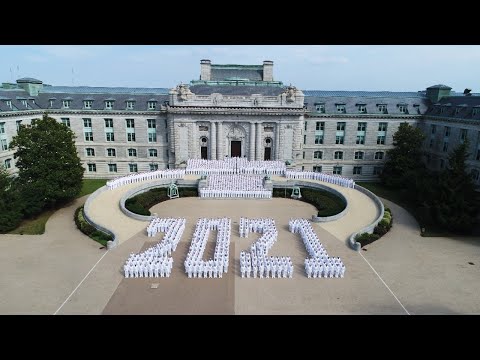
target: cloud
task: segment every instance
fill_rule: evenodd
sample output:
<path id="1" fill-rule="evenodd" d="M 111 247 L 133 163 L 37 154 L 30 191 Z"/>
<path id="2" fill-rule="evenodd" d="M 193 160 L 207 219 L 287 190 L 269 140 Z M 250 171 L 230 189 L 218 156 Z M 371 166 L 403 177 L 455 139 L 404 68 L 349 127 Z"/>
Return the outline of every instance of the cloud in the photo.
<path id="1" fill-rule="evenodd" d="M 107 48 L 104 46 L 90 46 L 68 45 L 42 45 L 37 48 L 46 55 L 64 59 L 82 59 L 91 58 L 99 56 L 99 52 L 104 52 Z"/>

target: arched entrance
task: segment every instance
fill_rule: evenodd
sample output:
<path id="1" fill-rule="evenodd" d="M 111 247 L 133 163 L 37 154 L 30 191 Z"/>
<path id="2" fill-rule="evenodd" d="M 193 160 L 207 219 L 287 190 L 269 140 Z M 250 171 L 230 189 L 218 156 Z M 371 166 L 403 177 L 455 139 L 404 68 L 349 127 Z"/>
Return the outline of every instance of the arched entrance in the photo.
<path id="1" fill-rule="evenodd" d="M 272 139 L 268 137 L 269 138 L 265 138 L 264 145 L 264 159 L 265 161 L 272 160 Z"/>
<path id="2" fill-rule="evenodd" d="M 208 139 L 205 137 L 201 137 L 200 140 L 200 151 L 201 159 L 203 159 L 207 160 L 208 158 Z"/>

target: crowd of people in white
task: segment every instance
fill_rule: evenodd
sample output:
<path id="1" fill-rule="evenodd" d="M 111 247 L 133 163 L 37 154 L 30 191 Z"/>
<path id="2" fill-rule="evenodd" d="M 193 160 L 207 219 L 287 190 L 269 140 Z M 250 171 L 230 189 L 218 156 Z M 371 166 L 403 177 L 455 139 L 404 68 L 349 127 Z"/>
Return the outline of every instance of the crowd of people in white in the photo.
<path id="1" fill-rule="evenodd" d="M 229 250 L 231 231 L 231 218 L 224 218 L 212 219 L 202 218 L 198 219 L 189 250 L 184 265 L 188 278 L 222 278 L 223 273 L 227 273 L 229 262 Z M 213 259 L 203 260 L 204 252 L 211 230 L 217 230 L 217 236 Z"/>
<path id="2" fill-rule="evenodd" d="M 200 197 L 219 198 L 272 198 L 272 190 L 267 190 L 264 186 L 264 177 L 259 175 L 218 175 L 217 174 L 208 176 L 207 181 L 207 187 L 199 190 Z"/>
<path id="3" fill-rule="evenodd" d="M 278 232 L 276 228 L 274 219 L 265 218 L 255 219 L 250 219 L 241 217 L 239 225 L 239 229 L 240 237 L 248 237 L 249 232 L 255 232 L 263 234 L 256 242 L 252 244 L 249 251 L 241 251 L 240 256 L 240 265 L 241 277 L 266 278 L 292 278 L 293 274 L 293 264 L 290 257 L 280 257 L 268 256 L 268 251 L 277 240 Z"/>
<path id="4" fill-rule="evenodd" d="M 264 174 L 275 175 L 284 175 L 286 170 L 285 162 L 281 161 L 250 161 L 246 158 L 234 157 L 227 157 L 223 160 L 191 159 L 187 160 L 186 174 L 203 175 L 221 174 L 225 175 L 230 174 L 230 175 L 237 174 L 255 174 L 260 175 Z"/>
<path id="5" fill-rule="evenodd" d="M 124 185 L 145 181 L 157 179 L 183 179 L 185 176 L 185 169 L 167 169 L 165 170 L 159 170 L 140 173 L 135 173 L 125 176 L 117 178 L 107 181 L 106 185 L 110 191 Z"/>
<path id="6" fill-rule="evenodd" d="M 290 170 L 285 172 L 285 177 L 292 179 L 305 179 L 318 180 L 349 188 L 354 188 L 355 183 L 352 179 L 344 177 L 339 175 L 333 174 L 328 174 L 319 172 L 305 171 L 292 171 Z"/>
<path id="7" fill-rule="evenodd" d="M 345 273 L 345 266 L 339 257 L 330 257 L 321 243 L 308 220 L 299 218 L 300 219 L 290 219 L 289 224 L 289 230 L 293 233 L 299 233 L 311 258 L 305 259 L 305 270 L 308 278 L 336 278 L 340 277 L 343 278 Z"/>
<path id="8" fill-rule="evenodd" d="M 176 248 L 185 228 L 186 218 L 153 218 L 147 227 L 147 233 L 149 237 L 153 237 L 159 232 L 165 233 L 162 241 L 142 252 L 138 254 L 131 253 L 124 266 L 124 274 L 125 278 L 138 277 L 170 277 L 173 262 L 172 253 Z"/>

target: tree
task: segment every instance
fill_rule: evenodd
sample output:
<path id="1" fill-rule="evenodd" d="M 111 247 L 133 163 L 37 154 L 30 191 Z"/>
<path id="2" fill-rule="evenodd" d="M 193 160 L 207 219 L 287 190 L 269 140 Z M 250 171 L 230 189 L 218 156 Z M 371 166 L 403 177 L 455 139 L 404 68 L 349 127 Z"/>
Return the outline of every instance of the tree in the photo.
<path id="1" fill-rule="evenodd" d="M 467 172 L 466 165 L 466 161 L 469 155 L 468 150 L 469 143 L 466 141 L 456 147 L 449 156 L 448 167 L 439 177 L 439 191 L 433 202 L 433 206 L 436 219 L 441 226 L 452 231 L 459 232 L 469 232 L 476 223 L 476 219 L 479 209 L 478 195 L 470 175 Z"/>
<path id="2" fill-rule="evenodd" d="M 386 186 L 394 188 L 404 188 L 420 169 L 423 169 L 424 167 L 421 157 L 423 153 L 422 149 L 422 145 L 425 137 L 421 130 L 405 122 L 403 122 L 393 137 L 393 142 L 394 148 L 387 151 L 387 159 L 381 177 L 382 181 Z"/>
<path id="3" fill-rule="evenodd" d="M 2 167 L 0 165 L 0 233 L 5 233 L 15 228 L 19 225 L 22 218 L 22 206 L 21 197 L 15 182 L 15 178 L 9 175 L 7 171 Z"/>
<path id="4" fill-rule="evenodd" d="M 14 156 L 17 160 L 16 165 L 19 170 L 18 178 L 24 195 L 25 205 L 24 213 L 28 216 L 37 214 L 46 207 L 53 207 L 73 199 L 81 192 L 82 180 L 84 171 L 77 153 L 74 140 L 76 135 L 66 126 L 45 114 L 42 119 L 34 119 L 31 125 L 27 126 L 21 125 L 17 135 L 12 141 L 9 147 L 16 150 Z"/>

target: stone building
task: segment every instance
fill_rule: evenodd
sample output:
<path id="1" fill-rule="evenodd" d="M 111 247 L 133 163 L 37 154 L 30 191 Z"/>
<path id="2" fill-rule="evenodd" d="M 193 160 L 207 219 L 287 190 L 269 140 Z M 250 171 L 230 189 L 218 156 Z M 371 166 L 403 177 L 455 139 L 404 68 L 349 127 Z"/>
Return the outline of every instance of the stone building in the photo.
<path id="1" fill-rule="evenodd" d="M 286 160 L 293 168 L 341 174 L 358 180 L 375 180 L 381 172 L 388 149 L 392 148 L 393 136 L 401 122 L 407 122 L 420 127 L 427 136 L 425 147 L 427 164 L 434 169 L 445 167 L 449 151 L 466 138 L 470 140 L 471 155 L 468 162 L 475 180 L 479 185 L 480 159 L 480 96 L 468 93 L 456 93 L 444 85 L 436 85 L 421 91 L 408 92 L 370 91 L 336 91 L 302 90 L 273 79 L 273 61 L 264 61 L 262 65 L 217 65 L 208 60 L 201 60 L 200 79 L 171 88 L 118 88 L 45 85 L 42 81 L 30 78 L 19 79 L 15 84 L 3 83 L 0 89 L 0 163 L 12 172 L 16 171 L 13 151 L 8 149 L 8 145 L 20 125 L 29 123 L 46 112 L 73 130 L 77 137 L 76 145 L 88 178 L 112 178 L 132 172 L 178 167 L 189 158 L 222 159 L 227 156 L 239 156 L 254 160 Z"/>

